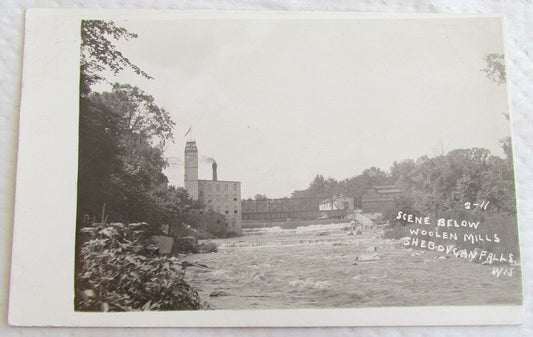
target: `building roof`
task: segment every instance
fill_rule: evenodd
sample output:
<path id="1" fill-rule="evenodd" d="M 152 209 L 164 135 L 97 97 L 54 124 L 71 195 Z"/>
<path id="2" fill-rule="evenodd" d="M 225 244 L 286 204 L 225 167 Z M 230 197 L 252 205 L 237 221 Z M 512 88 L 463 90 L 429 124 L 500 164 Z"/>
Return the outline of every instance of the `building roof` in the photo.
<path id="1" fill-rule="evenodd" d="M 397 186 L 393 185 L 385 185 L 381 186 L 372 186 L 376 191 L 376 192 L 384 194 L 389 193 L 400 193 L 402 192 Z"/>
<path id="2" fill-rule="evenodd" d="M 334 201 L 350 199 L 352 198 L 346 196 L 342 194 L 339 195 L 335 195 L 330 198 L 326 199 L 320 201 L 321 204 L 328 203 Z"/>
<path id="3" fill-rule="evenodd" d="M 384 194 L 391 193 L 401 193 L 401 190 L 399 189 L 389 189 L 385 190 L 379 190 L 376 192 Z"/>
<path id="4" fill-rule="evenodd" d="M 187 141 L 185 149 L 185 152 L 195 152 L 199 151 L 197 149 L 196 142 L 194 141 Z"/>
<path id="5" fill-rule="evenodd" d="M 387 198 L 373 199 L 369 199 L 365 197 L 367 196 L 363 196 L 361 200 L 361 202 L 369 203 L 370 202 L 378 202 L 382 203 L 384 202 L 395 201 L 395 199 L 393 198 Z"/>

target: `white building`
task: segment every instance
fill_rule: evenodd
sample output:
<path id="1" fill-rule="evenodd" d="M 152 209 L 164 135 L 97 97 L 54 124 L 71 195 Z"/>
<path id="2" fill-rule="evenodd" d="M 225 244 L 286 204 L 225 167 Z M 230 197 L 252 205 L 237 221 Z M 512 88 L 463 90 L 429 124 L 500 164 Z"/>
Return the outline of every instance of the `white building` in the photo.
<path id="1" fill-rule="evenodd" d="M 354 204 L 353 199 L 342 195 L 338 195 L 340 196 L 334 196 L 331 198 L 321 201 L 319 205 L 319 210 L 322 211 L 345 210 L 353 210 L 354 208 Z"/>

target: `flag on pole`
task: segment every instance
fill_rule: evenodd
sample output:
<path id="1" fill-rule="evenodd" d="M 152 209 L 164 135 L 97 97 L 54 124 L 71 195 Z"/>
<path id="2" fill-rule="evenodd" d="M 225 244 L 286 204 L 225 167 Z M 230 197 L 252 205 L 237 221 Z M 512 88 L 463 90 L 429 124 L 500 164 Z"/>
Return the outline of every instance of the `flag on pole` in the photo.
<path id="1" fill-rule="evenodd" d="M 186 137 L 191 131 L 192 126 L 191 125 L 185 135 Z"/>

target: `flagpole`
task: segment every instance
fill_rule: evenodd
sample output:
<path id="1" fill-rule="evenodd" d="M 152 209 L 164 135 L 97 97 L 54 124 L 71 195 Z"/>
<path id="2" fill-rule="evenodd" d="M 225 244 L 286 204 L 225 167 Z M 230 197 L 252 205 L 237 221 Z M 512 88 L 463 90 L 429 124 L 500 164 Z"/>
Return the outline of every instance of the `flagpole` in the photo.
<path id="1" fill-rule="evenodd" d="M 192 133 L 192 126 L 190 126 L 188 130 L 185 134 L 185 137 L 189 136 L 187 140 L 187 141 L 191 141 L 193 140 Z"/>

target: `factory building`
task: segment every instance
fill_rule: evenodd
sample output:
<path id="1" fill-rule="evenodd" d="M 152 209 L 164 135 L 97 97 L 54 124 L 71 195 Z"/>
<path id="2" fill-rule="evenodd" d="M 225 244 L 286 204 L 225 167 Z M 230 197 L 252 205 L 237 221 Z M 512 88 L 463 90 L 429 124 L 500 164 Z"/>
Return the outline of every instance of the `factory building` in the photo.
<path id="1" fill-rule="evenodd" d="M 386 210 L 394 206 L 395 200 L 400 196 L 402 192 L 397 186 L 393 185 L 389 185 L 385 186 L 373 186 L 367 190 L 365 194 L 362 197 L 361 203 L 361 207 L 364 213 L 382 213 Z"/>
<path id="2" fill-rule="evenodd" d="M 225 216 L 225 235 L 242 235 L 241 200 L 241 187 L 239 181 L 228 181 L 218 180 L 217 171 L 217 163 L 212 160 L 212 180 L 202 180 L 198 179 L 198 149 L 195 141 L 187 141 L 185 148 L 185 167 L 184 182 L 185 188 L 193 199 L 201 201 L 205 206 L 206 213 L 216 212 Z"/>
<path id="3" fill-rule="evenodd" d="M 354 214 L 354 200 L 341 194 L 337 196 L 335 195 L 331 198 L 320 201 L 319 208 L 322 217 L 333 218 L 345 218 L 349 214 Z"/>

